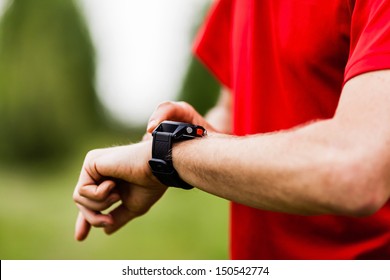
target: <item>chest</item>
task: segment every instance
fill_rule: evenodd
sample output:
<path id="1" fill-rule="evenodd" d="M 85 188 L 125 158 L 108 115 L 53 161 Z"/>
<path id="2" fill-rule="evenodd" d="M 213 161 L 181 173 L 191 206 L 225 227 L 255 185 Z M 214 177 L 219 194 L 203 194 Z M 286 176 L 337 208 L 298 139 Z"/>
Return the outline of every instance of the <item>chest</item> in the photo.
<path id="1" fill-rule="evenodd" d="M 265 63 L 281 63 L 288 68 L 299 66 L 303 63 L 309 65 L 326 64 L 337 67 L 343 67 L 348 59 L 350 26 L 352 10 L 352 4 L 350 0 L 329 0 L 325 1 L 311 0 L 236 0 L 234 4 L 232 44 L 233 53 L 236 58 L 246 57 L 251 58 L 255 57 Z"/>

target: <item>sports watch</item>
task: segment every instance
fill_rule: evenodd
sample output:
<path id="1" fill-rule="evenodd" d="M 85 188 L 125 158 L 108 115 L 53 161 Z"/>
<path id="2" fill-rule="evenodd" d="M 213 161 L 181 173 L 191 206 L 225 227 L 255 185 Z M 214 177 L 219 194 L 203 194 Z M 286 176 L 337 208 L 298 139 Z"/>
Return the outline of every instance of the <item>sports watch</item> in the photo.
<path id="1" fill-rule="evenodd" d="M 153 139 L 152 148 L 152 159 L 149 160 L 149 164 L 153 174 L 158 178 L 160 182 L 167 186 L 171 186 L 188 190 L 194 188 L 192 186 L 181 179 L 178 174 L 173 165 L 172 158 L 172 147 L 173 143 L 194 139 L 196 137 L 201 137 L 206 135 L 207 131 L 201 126 L 182 122 L 164 121 L 152 132 Z"/>

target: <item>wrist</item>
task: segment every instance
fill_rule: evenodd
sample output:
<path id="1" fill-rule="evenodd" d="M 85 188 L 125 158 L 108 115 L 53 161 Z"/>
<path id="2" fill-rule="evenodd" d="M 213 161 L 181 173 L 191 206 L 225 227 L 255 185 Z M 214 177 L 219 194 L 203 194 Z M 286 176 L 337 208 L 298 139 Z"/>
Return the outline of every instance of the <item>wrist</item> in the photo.
<path id="1" fill-rule="evenodd" d="M 144 166 L 145 179 L 146 177 L 150 182 L 153 185 L 166 187 L 155 177 L 149 165 L 149 161 L 150 161 L 152 157 L 152 152 L 151 154 L 153 143 L 153 139 L 151 138 L 147 140 L 140 143 L 143 143 L 145 147 L 144 151 L 145 153 L 145 160 L 141 160 Z"/>
<path id="2" fill-rule="evenodd" d="M 149 167 L 148 162 L 151 157 L 152 141 L 150 139 L 138 143 L 121 146 L 110 148 L 116 152 L 110 155 L 111 158 L 110 161 L 115 163 L 115 174 L 112 176 L 126 181 L 132 183 L 142 186 L 155 187 L 161 187 L 162 185 L 155 177 L 152 173 Z M 114 169 L 114 165 L 112 168 Z"/>
<path id="3" fill-rule="evenodd" d="M 192 185 L 200 187 L 204 184 L 204 175 L 211 158 L 217 157 L 220 152 L 218 149 L 218 144 L 214 145 L 215 149 L 212 144 L 215 144 L 215 140 L 231 137 L 225 134 L 215 133 L 208 133 L 207 136 L 201 138 L 197 138 L 192 141 L 188 141 L 175 143 L 172 152 L 173 164 L 179 175 L 183 180 Z"/>

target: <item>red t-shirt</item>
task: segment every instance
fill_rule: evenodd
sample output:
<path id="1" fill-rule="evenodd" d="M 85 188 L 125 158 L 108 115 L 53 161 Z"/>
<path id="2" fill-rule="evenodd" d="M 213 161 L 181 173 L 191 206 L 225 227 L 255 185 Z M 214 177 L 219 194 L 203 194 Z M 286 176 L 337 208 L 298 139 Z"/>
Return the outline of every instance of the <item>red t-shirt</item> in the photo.
<path id="1" fill-rule="evenodd" d="M 214 4 L 195 42 L 195 53 L 205 63 L 224 85 L 233 91 L 233 126 L 235 135 L 246 135 L 287 129 L 314 119 L 331 118 L 335 111 L 343 85 L 349 79 L 361 73 L 374 70 L 390 68 L 390 0 L 330 0 L 326 1 L 254 0 L 220 0 Z M 233 203 L 231 209 L 231 259 L 390 259 L 390 202 L 375 214 L 365 218 L 354 218 L 326 215 L 309 217 L 264 211 Z"/>

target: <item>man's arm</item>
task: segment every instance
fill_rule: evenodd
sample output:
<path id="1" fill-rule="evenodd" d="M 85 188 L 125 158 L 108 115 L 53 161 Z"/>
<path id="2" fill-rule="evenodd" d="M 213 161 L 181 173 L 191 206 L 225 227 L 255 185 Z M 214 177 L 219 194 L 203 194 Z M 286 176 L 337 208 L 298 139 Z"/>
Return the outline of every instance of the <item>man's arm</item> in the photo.
<path id="1" fill-rule="evenodd" d="M 173 151 L 173 163 L 181 177 L 190 184 L 212 194 L 253 207 L 269 210 L 311 215 L 329 213 L 334 214 L 358 216 L 374 213 L 388 200 L 390 192 L 390 70 L 364 74 L 350 80 L 345 86 L 335 115 L 332 119 L 313 122 L 291 130 L 245 137 L 236 137 L 225 134 L 221 134 L 189 105 L 185 103 L 163 103 L 153 114 L 148 128 L 150 132 L 160 121 L 167 119 L 196 123 L 209 129 L 210 136 L 175 144 Z M 144 214 L 162 196 L 166 189 L 152 174 L 148 165 L 151 154 L 151 139 L 136 144 L 92 151 L 86 157 L 73 197 L 80 211 L 76 226 L 75 238 L 82 241 L 87 235 L 91 226 L 104 227 L 107 233 L 112 233 L 134 218 Z M 108 214 L 100 213 L 119 200 L 123 203 Z"/>
<path id="2" fill-rule="evenodd" d="M 75 233 L 75 238 L 80 241 L 86 238 L 90 230 L 91 226 L 104 228 L 105 232 L 109 234 L 114 232 L 131 220 L 146 213 L 150 208 L 164 193 L 166 189 L 152 174 L 148 164 L 151 154 L 152 143 L 150 133 L 144 136 L 144 141 L 136 144 L 90 151 L 86 156 L 79 179 L 73 194 L 73 198 L 79 209 L 79 214 L 76 222 Z M 212 118 L 211 124 L 205 121 L 203 117 L 194 110 L 192 106 L 184 102 L 165 102 L 161 104 L 149 120 L 148 131 L 151 132 L 158 123 L 165 119 L 178 120 L 200 124 L 204 126 L 210 131 L 216 131 L 213 124 L 223 128 L 218 132 L 226 132 L 230 130 L 230 94 L 222 93 L 221 97 L 211 114 Z M 100 212 L 109 208 L 120 200 L 120 205 L 109 213 Z"/>
<path id="3" fill-rule="evenodd" d="M 235 137 L 212 133 L 209 137 L 176 144 L 173 151 L 174 165 L 183 179 L 205 191 L 224 198 L 257 208 L 300 214 L 323 214 L 327 213 L 358 216 L 371 214 L 377 210 L 388 200 L 390 189 L 390 70 L 367 73 L 354 78 L 345 84 L 336 114 L 332 119 L 313 122 L 304 126 L 287 131 L 244 137 Z"/>

